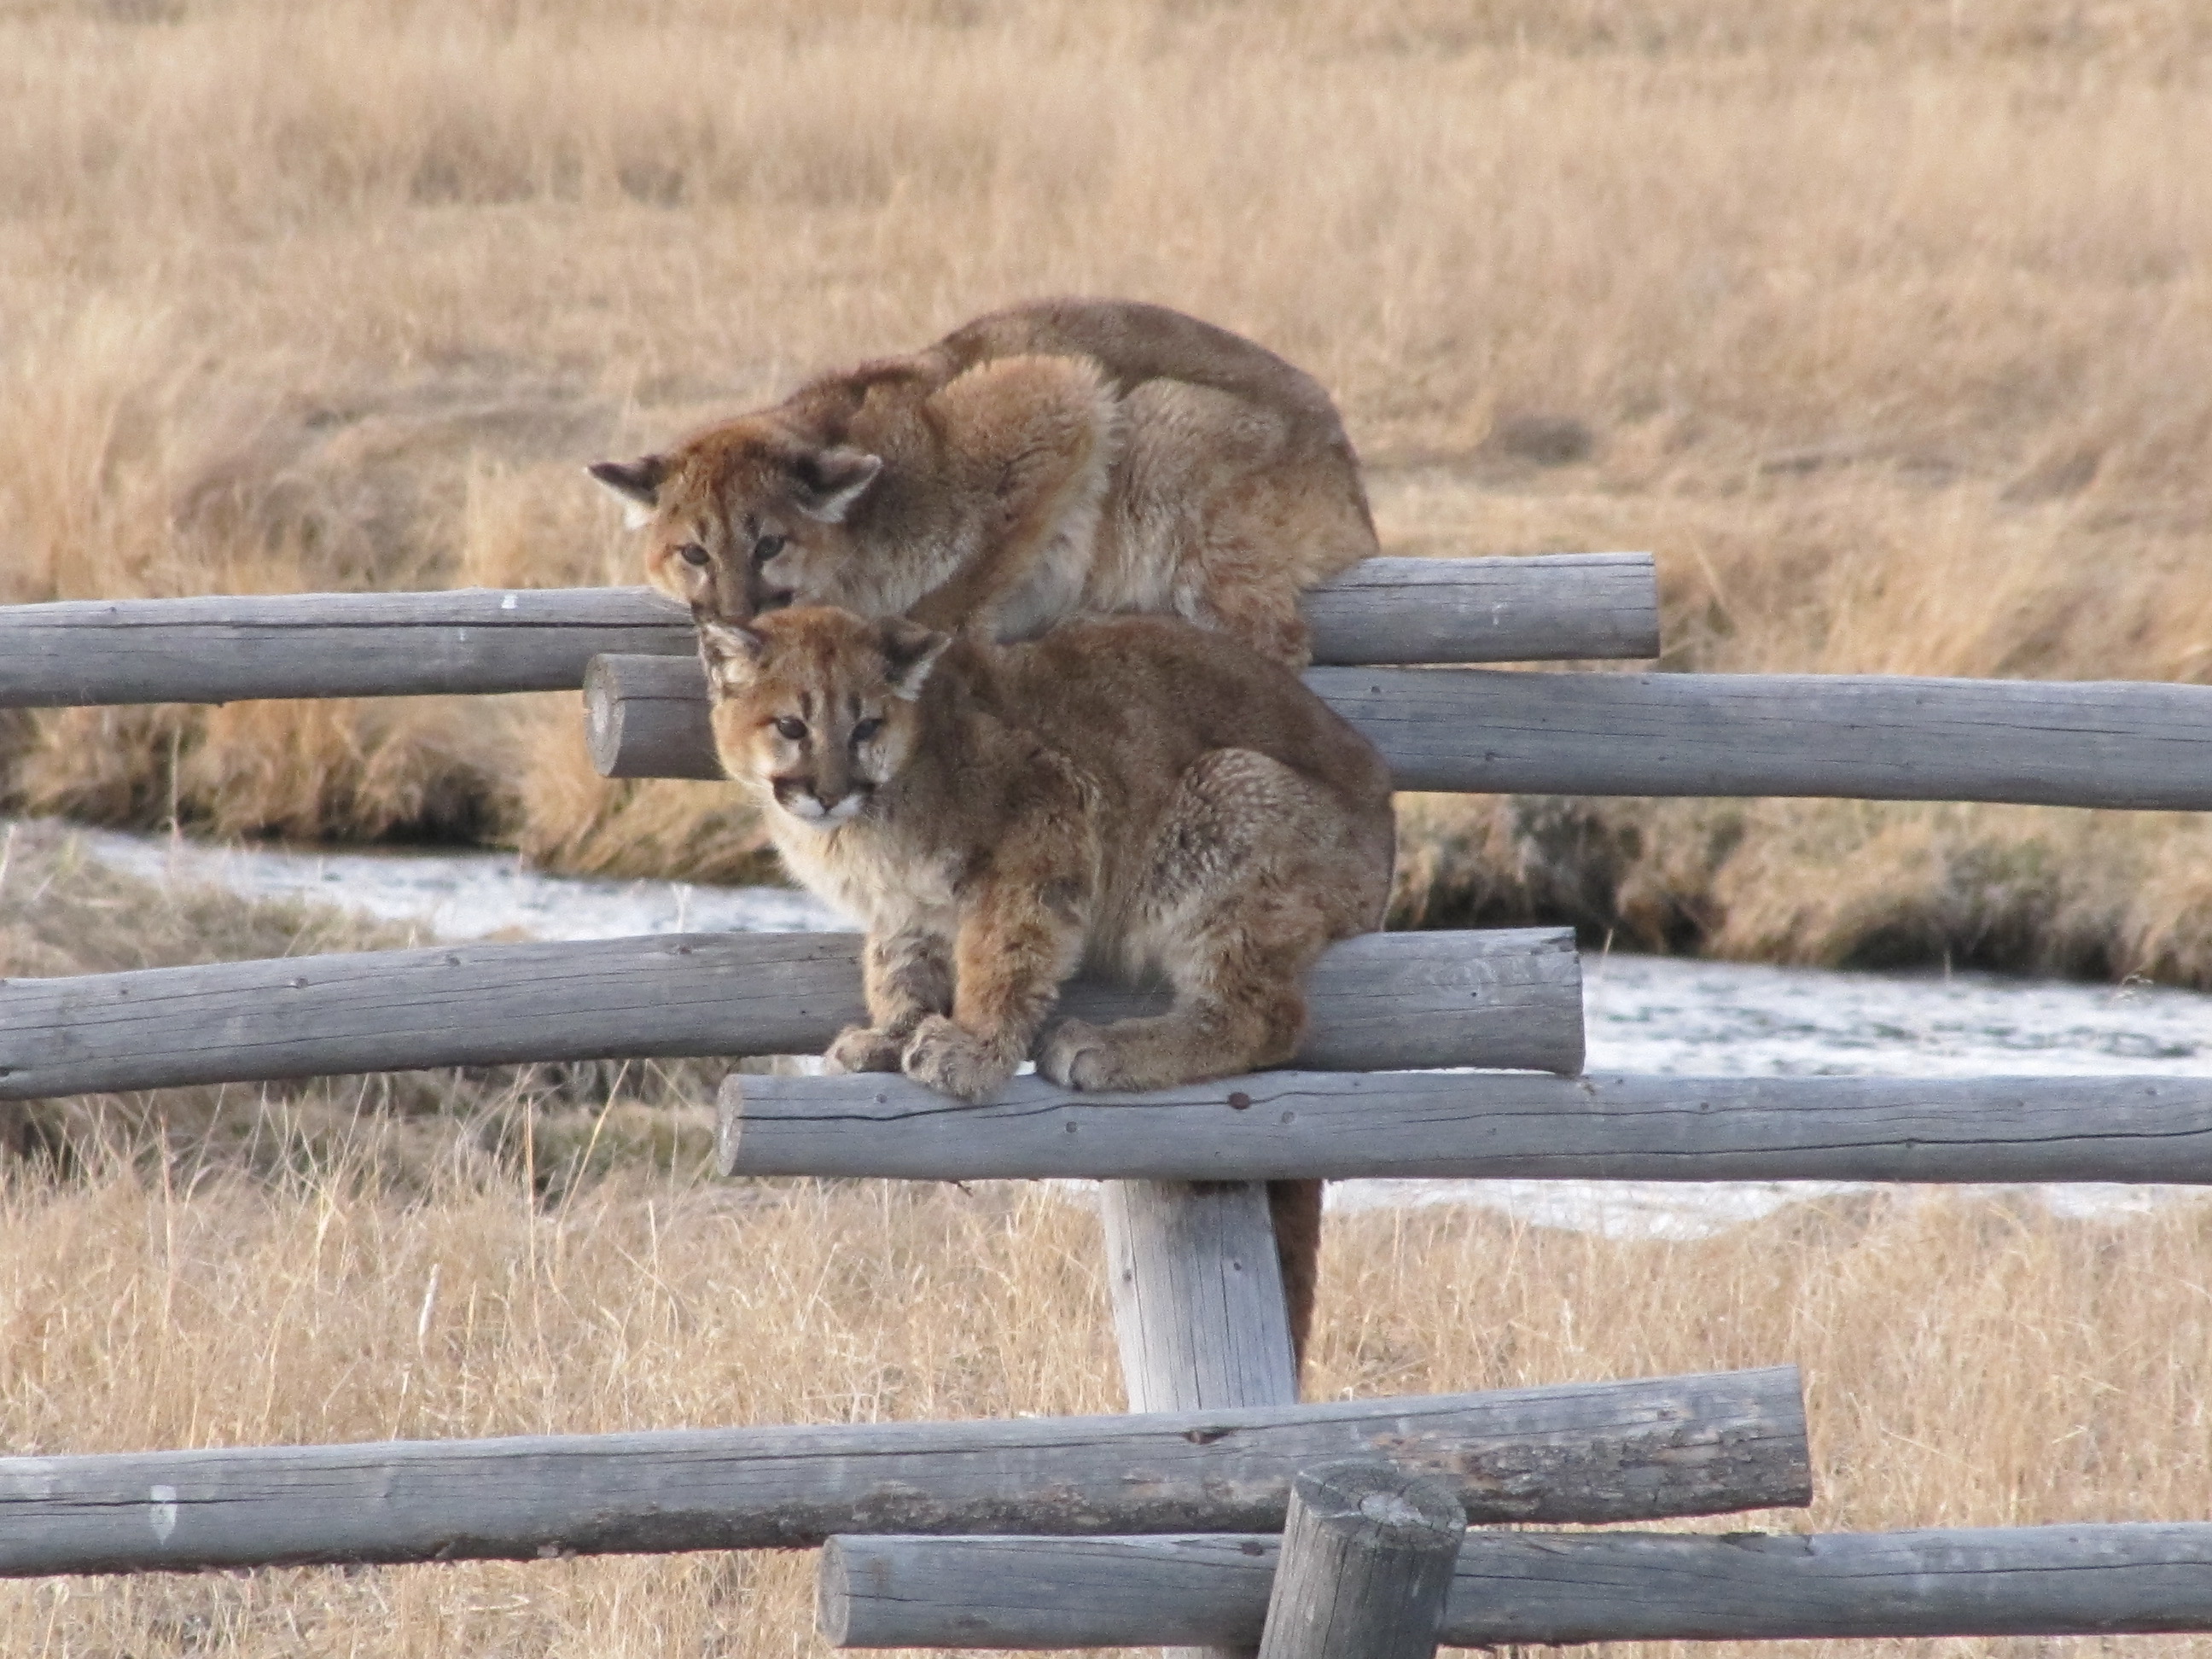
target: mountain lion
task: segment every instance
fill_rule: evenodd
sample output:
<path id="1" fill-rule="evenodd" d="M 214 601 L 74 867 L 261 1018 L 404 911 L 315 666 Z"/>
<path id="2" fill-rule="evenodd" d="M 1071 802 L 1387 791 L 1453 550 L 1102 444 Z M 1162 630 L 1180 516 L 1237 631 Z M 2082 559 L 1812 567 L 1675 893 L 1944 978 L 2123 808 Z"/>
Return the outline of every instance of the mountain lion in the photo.
<path id="1" fill-rule="evenodd" d="M 1395 844 L 1389 769 L 1370 744 L 1278 663 L 1168 619 L 1132 617 L 1067 623 L 1031 643 L 1000 647 L 899 618 L 872 620 L 815 606 L 774 612 L 743 626 L 701 618 L 716 744 L 725 769 L 760 799 L 770 835 L 796 878 L 865 923 L 864 981 L 870 1023 L 842 1031 L 826 1055 L 836 1070 L 902 1072 L 927 1086 L 971 1102 L 988 1098 L 1031 1055 L 1047 1078 L 1074 1089 L 1142 1091 L 1285 1064 L 1297 1053 L 1305 1021 L 1303 976 L 1329 942 L 1381 927 Z M 1174 994 L 1168 1012 L 1100 1025 L 1052 1015 L 1061 983 L 1082 965 L 1128 981 L 1163 978 Z M 1298 1346 L 1310 1317 L 1320 1183 L 1271 1185 Z"/>
<path id="2" fill-rule="evenodd" d="M 647 530 L 646 568 L 653 583 L 721 621 L 738 623 L 785 605 L 835 605 L 874 617 L 910 613 L 927 626 L 1022 640 L 1071 615 L 1146 611 L 1178 616 L 1296 667 L 1310 656 L 1297 595 L 1378 550 L 1357 459 L 1330 398 L 1311 377 L 1249 340 L 1169 309 L 1135 302 L 1068 299 L 1035 301 L 977 319 L 924 350 L 819 376 L 774 407 L 738 417 L 634 463 L 598 463 L 591 473 L 626 500 L 634 526 Z"/>

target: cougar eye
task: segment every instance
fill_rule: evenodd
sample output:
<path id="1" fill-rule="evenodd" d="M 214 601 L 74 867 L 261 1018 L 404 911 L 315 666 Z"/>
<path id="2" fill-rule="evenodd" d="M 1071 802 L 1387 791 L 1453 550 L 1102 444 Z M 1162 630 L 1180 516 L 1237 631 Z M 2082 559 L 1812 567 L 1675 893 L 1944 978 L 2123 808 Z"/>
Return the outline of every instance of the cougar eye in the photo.
<path id="1" fill-rule="evenodd" d="M 807 734 L 807 727 L 805 722 L 794 717 L 784 716 L 775 720 L 773 723 L 779 734 L 787 740 L 795 742 L 803 739 Z"/>
<path id="2" fill-rule="evenodd" d="M 879 717 L 870 717 L 855 723 L 851 734 L 853 742 L 857 744 L 872 739 L 881 731 L 884 722 Z"/>
<path id="3" fill-rule="evenodd" d="M 780 535 L 762 536 L 757 542 L 753 550 L 753 562 L 757 568 L 770 562 L 784 549 L 787 538 Z"/>
<path id="4" fill-rule="evenodd" d="M 686 562 L 695 567 L 705 567 L 709 562 L 709 555 L 702 544 L 695 542 L 684 544 L 677 550 L 679 556 Z"/>

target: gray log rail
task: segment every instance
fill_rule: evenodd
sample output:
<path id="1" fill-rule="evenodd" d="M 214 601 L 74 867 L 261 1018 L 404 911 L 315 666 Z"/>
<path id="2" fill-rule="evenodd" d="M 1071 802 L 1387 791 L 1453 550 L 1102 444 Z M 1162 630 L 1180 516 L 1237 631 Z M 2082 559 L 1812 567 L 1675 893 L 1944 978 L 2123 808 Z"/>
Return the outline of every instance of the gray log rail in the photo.
<path id="1" fill-rule="evenodd" d="M 1323 668 L 1309 672 L 1306 683 L 1377 745 L 1402 790 L 1644 796 L 1787 796 L 2002 802 L 2127 809 L 2212 810 L 2212 686 L 2127 682 L 2043 682 L 1815 675 L 1727 675 Z M 587 736 L 595 763 L 606 776 L 718 778 L 702 670 L 678 659 L 610 657 L 595 663 L 586 682 Z"/>
<path id="2" fill-rule="evenodd" d="M 465 945 L 343 954 L 0 982 L 0 1099 L 377 1071 L 612 1057 L 815 1053 L 863 1012 L 854 934 L 672 934 L 601 941 Z M 1580 976 L 1571 933 L 1559 928 L 1362 936 L 1332 946 L 1308 977 L 1310 1024 L 1300 1061 L 1320 1069 L 1471 1064 L 1578 1071 L 1583 1052 Z M 1112 1019 L 1148 1010 L 1155 1000 L 1079 981 L 1066 1005 L 1090 1019 Z"/>
<path id="3" fill-rule="evenodd" d="M 1458 1547 L 1466 1530 L 1465 1513 L 1449 1488 L 1431 1479 L 1410 1474 L 1385 1460 L 1340 1463 L 1302 1473 L 1294 1480 L 1258 1659 L 1433 1659 L 1443 1608 L 1454 1582 Z"/>
<path id="4" fill-rule="evenodd" d="M 2212 1077 L 2042 1077 L 1923 1079 L 1846 1077 L 1543 1076 L 1479 1073 L 1322 1073 L 1285 1071 L 1137 1095 L 1079 1094 L 1025 1076 L 990 1104 L 966 1107 L 896 1077 L 731 1077 L 723 1086 L 718 1150 L 723 1173 L 950 1180 L 1047 1177 L 1242 1182 L 1295 1176 L 1925 1182 L 2094 1182 L 2212 1183 Z"/>
<path id="5" fill-rule="evenodd" d="M 1298 1399 L 1298 1378 L 1267 1188 L 1261 1183 L 1104 1182 L 1101 1200 L 1110 1301 L 1129 1410 L 1141 1413 L 1291 1405 Z M 1252 1659 L 1254 1649 L 1239 1647 L 1166 1648 L 1160 1659 Z"/>
<path id="6" fill-rule="evenodd" d="M 1472 1516 L 1492 1521 L 1620 1522 L 1807 1503 L 1809 1459 L 1797 1372 L 1783 1369 L 1481 1394 L 1152 1416 L 781 1427 L 0 1459 L 0 1577 L 287 1565 L 538 1559 L 576 1554 L 813 1547 L 836 1533 L 1012 1532 L 1279 1531 L 1293 1475 L 1316 1462 L 1383 1454 L 1446 1479 Z"/>
<path id="7" fill-rule="evenodd" d="M 574 690 L 592 656 L 611 652 L 692 657 L 697 649 L 688 612 L 673 599 L 645 588 L 496 590 L 79 601 L 0 607 L 0 708 Z M 1304 605 L 1321 663 L 1485 662 L 1654 656 L 1659 649 L 1654 562 L 1648 553 L 1601 553 L 1452 560 L 1371 559 L 1307 596 Z"/>
<path id="8" fill-rule="evenodd" d="M 1490 1648 L 1614 1641 L 1833 1639 L 2097 1635 L 2212 1631 L 2212 1524 L 2140 1523 L 1826 1535 L 1469 1533 L 1462 1545 L 1440 1635 L 1446 1646 Z M 819 1626 L 832 1644 L 844 1648 L 1093 1649 L 1176 1643 L 1249 1644 L 1261 1633 L 1279 1548 L 1275 1536 L 1094 1539 L 836 1538 L 823 1553 L 818 1595 Z"/>

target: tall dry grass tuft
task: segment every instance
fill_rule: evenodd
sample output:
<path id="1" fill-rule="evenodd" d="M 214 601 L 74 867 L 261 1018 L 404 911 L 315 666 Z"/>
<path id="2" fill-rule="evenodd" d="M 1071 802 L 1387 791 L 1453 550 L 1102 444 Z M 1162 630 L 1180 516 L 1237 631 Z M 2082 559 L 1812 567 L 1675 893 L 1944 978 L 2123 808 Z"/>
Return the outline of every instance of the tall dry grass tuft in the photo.
<path id="1" fill-rule="evenodd" d="M 1342 401 L 1393 548 L 1457 554 L 1641 544 L 1662 555 L 1669 667 L 2204 679 L 2212 674 L 2205 453 L 2212 438 L 2207 19 L 2159 0 L 1753 4 L 1325 3 L 1297 9 L 901 2 L 601 9 L 557 0 L 441 8 L 356 0 L 303 10 L 267 0 L 110 1 L 0 9 L 0 313 L 23 322 L 0 341 L 0 597 L 622 580 L 628 555 L 577 466 L 776 393 L 810 368 L 915 343 L 986 307 L 1046 290 L 1132 293 L 1249 331 L 1316 370 Z M 1423 808 L 1405 915 L 1560 915 L 1681 947 L 1827 961 L 1929 956 L 2208 981 L 2205 861 L 2193 823 L 2061 813 L 1523 801 Z M 573 698 L 424 704 L 42 715 L 10 736 L 6 795 L 19 808 L 241 835 L 485 837 L 564 868 L 720 876 L 758 870 L 758 838 L 708 786 L 607 787 L 579 763 Z"/>

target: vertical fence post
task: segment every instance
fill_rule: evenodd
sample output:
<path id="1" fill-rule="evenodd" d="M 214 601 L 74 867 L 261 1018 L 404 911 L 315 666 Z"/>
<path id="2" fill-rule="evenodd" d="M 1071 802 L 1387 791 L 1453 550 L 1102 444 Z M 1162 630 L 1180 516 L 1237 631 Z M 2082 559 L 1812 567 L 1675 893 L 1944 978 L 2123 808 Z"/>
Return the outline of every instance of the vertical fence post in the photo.
<path id="1" fill-rule="evenodd" d="M 1138 1413 L 1296 1403 L 1297 1392 L 1287 1310 L 1265 1182 L 1108 1182 L 1102 1185 L 1110 1295 L 1129 1407 Z M 1249 1659 L 1253 1649 L 1164 1649 L 1164 1659 Z"/>
<path id="2" fill-rule="evenodd" d="M 1463 1510 L 1451 1489 L 1432 1478 L 1413 1475 L 1382 1461 L 1324 1465 L 1296 1477 L 1258 1659 L 1434 1659 L 1440 1625 L 1466 1525 Z"/>

